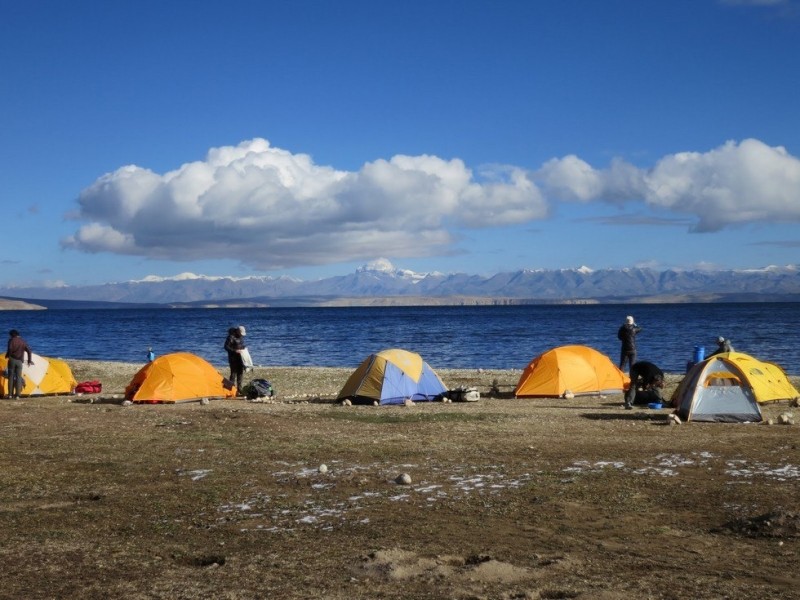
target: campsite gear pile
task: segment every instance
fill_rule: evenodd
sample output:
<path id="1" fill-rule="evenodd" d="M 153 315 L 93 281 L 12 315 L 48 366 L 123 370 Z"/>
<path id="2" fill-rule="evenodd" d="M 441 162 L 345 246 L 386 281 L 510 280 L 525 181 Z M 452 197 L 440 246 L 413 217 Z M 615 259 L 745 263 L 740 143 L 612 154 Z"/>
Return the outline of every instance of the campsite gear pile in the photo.
<path id="1" fill-rule="evenodd" d="M 102 383 L 96 379 L 91 381 L 86 381 L 78 383 L 75 388 L 75 393 L 100 393 L 102 390 Z"/>
<path id="2" fill-rule="evenodd" d="M 255 400 L 265 398 L 271 398 L 275 396 L 275 390 L 271 383 L 265 379 L 258 378 L 253 380 L 241 390 L 248 400 Z"/>
<path id="3" fill-rule="evenodd" d="M 444 395 L 445 397 L 453 402 L 477 402 L 480 398 L 480 393 L 476 387 L 461 386 L 457 388 L 447 390 Z"/>

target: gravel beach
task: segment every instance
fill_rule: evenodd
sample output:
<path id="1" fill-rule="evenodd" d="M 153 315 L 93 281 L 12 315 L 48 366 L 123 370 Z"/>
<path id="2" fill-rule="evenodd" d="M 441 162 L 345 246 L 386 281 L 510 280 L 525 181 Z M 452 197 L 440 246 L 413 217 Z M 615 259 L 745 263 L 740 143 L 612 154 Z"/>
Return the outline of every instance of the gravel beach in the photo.
<path id="1" fill-rule="evenodd" d="M 573 398 L 510 399 L 520 371 L 438 370 L 448 387 L 477 386 L 483 398 L 469 403 L 419 403 L 413 406 L 343 406 L 334 400 L 350 369 L 266 367 L 249 376 L 269 378 L 279 392 L 274 402 L 256 403 L 235 399 L 165 405 L 122 405 L 122 391 L 141 364 L 68 360 L 78 381 L 100 379 L 104 389 L 98 396 L 52 396 L 0 401 L 0 598 L 250 599 L 255 598 L 534 600 L 562 598 L 597 599 L 800 599 L 800 579 L 794 567 L 800 548 L 800 513 L 797 508 L 800 456 L 797 425 L 779 425 L 779 417 L 798 410 L 787 403 L 765 406 L 764 415 L 775 424 L 671 423 L 668 409 L 623 411 L 621 394 Z M 675 373 L 668 378 L 668 395 L 681 377 Z"/>

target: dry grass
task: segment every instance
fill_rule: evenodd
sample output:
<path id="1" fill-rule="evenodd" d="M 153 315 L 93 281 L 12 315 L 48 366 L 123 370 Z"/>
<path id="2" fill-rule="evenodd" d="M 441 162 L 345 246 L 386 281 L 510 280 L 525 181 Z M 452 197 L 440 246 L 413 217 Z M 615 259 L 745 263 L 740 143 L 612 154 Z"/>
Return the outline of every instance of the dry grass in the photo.
<path id="1" fill-rule="evenodd" d="M 189 404 L 130 406 L 81 403 L 58 397 L 0 401 L 0 560 L 0 598 L 462 598 L 466 599 L 629 598 L 799 598 L 800 583 L 795 567 L 800 544 L 797 507 L 800 455 L 796 426 L 688 424 L 668 426 L 665 411 L 621 410 L 621 397 L 524 400 L 485 398 L 475 403 L 426 403 L 411 407 L 342 407 L 331 402 L 349 373 L 344 369 L 270 368 L 254 374 L 272 380 L 281 395 L 274 405 L 231 400 Z M 77 380 L 100 379 L 107 394 L 120 393 L 139 366 L 71 361 Z M 520 372 L 439 371 L 449 386 L 478 385 L 484 394 L 496 378 L 501 386 L 515 384 Z M 765 409 L 772 418 L 790 409 L 780 404 Z M 395 482 L 402 472 L 411 476 L 410 486 Z"/>

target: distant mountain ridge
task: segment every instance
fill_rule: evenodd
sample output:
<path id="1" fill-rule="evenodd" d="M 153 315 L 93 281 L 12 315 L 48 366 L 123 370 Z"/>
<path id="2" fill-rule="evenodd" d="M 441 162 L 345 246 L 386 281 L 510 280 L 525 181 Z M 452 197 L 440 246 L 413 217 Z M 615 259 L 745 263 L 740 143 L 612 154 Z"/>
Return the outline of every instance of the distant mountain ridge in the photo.
<path id="1" fill-rule="evenodd" d="M 281 277 L 211 277 L 187 273 L 168 278 L 150 276 L 143 280 L 88 286 L 68 286 L 52 288 L 0 288 L 0 296 L 14 299 L 158 305 L 189 305 L 206 306 L 404 304 L 493 304 L 638 301 L 731 301 L 800 300 L 800 268 L 794 265 L 761 269 L 713 271 L 697 270 L 657 270 L 646 268 L 609 269 L 594 270 L 587 267 L 556 270 L 522 270 L 486 276 L 464 274 L 420 273 L 396 268 L 384 259 L 361 267 L 351 274 L 310 281 Z"/>

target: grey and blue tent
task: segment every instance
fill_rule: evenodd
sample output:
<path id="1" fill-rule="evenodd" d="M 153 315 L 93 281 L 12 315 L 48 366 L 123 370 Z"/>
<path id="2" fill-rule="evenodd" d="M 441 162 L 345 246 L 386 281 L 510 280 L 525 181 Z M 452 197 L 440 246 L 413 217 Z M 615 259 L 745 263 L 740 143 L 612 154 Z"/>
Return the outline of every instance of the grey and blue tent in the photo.
<path id="1" fill-rule="evenodd" d="M 442 381 L 429 365 L 418 354 L 400 349 L 387 349 L 367 357 L 350 376 L 338 395 L 339 400 L 349 399 L 355 403 L 402 404 L 409 398 L 413 402 L 439 400 L 447 390 Z"/>
<path id="2" fill-rule="evenodd" d="M 762 417 L 756 394 L 747 375 L 737 363 L 728 359 L 726 354 L 711 357 L 693 366 L 681 382 L 672 397 L 672 403 L 679 417 L 685 421 L 728 422 L 760 422 Z"/>

